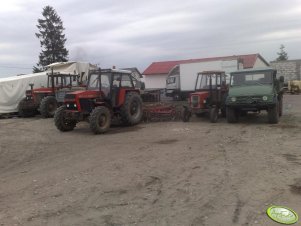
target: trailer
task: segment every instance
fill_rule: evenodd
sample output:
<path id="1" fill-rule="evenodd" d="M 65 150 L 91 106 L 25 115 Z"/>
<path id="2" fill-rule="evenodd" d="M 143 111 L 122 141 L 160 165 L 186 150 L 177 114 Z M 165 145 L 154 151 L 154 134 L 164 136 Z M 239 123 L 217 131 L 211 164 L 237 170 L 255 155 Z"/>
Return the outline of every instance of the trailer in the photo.
<path id="1" fill-rule="evenodd" d="M 172 97 L 175 100 L 185 100 L 188 98 L 189 94 L 195 91 L 195 85 L 197 74 L 201 71 L 206 71 L 215 70 L 224 71 L 228 75 L 229 73 L 240 69 L 243 65 L 239 63 L 238 58 L 226 60 L 218 60 L 202 62 L 190 63 L 179 64 L 172 68 L 169 73 L 166 80 L 166 96 Z"/>

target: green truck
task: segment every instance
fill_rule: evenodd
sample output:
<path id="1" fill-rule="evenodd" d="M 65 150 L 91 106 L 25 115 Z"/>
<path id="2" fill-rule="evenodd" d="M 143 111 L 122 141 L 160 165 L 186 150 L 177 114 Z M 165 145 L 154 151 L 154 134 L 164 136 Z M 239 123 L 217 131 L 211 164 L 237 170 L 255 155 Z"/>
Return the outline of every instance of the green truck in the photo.
<path id="1" fill-rule="evenodd" d="M 284 76 L 280 76 L 278 80 L 276 76 L 277 70 L 270 68 L 259 68 L 255 69 L 247 69 L 236 71 L 231 73 L 229 93 L 226 99 L 226 115 L 228 123 L 233 123 L 238 122 L 240 116 L 246 115 L 249 112 L 259 112 L 262 110 L 267 110 L 268 122 L 271 123 L 278 123 L 279 118 L 282 114 L 283 102 L 283 93 L 282 89 L 284 80 Z"/>

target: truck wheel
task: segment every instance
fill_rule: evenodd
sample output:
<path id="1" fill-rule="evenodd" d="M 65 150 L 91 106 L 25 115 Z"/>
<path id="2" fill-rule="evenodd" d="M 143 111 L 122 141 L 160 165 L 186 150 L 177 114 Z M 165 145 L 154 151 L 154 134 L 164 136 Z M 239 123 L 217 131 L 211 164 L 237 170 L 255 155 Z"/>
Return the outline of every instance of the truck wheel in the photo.
<path id="1" fill-rule="evenodd" d="M 279 117 L 281 117 L 283 113 L 283 98 L 281 98 L 279 102 Z"/>
<path id="2" fill-rule="evenodd" d="M 128 125 L 133 125 L 138 124 L 141 120 L 143 115 L 142 104 L 142 100 L 140 96 L 136 93 L 132 92 L 126 95 L 125 102 L 123 106 L 121 108 L 121 120 L 123 124 Z"/>
<path id="3" fill-rule="evenodd" d="M 230 123 L 234 123 L 238 122 L 238 113 L 235 109 L 228 107 L 226 109 L 226 114 L 227 122 Z"/>
<path id="4" fill-rule="evenodd" d="M 90 128 L 95 134 L 99 134 L 107 132 L 109 130 L 111 123 L 111 114 L 108 108 L 103 106 L 99 106 L 101 107 L 97 107 L 91 112 L 90 117 Z"/>
<path id="5" fill-rule="evenodd" d="M 28 108 L 28 104 L 29 102 L 30 101 L 26 100 L 26 97 L 24 98 L 19 102 L 18 107 L 18 115 L 21 117 L 31 117 L 35 116 L 37 112 L 36 113 L 36 109 L 30 108 Z"/>
<path id="6" fill-rule="evenodd" d="M 52 96 L 47 96 L 43 98 L 40 104 L 40 112 L 42 116 L 46 118 L 53 117 L 58 106 L 58 104 L 56 98 Z"/>
<path id="7" fill-rule="evenodd" d="M 216 123 L 218 120 L 218 115 L 219 109 L 216 107 L 211 107 L 209 110 L 209 115 L 211 124 L 212 123 Z"/>
<path id="8" fill-rule="evenodd" d="M 268 110 L 268 122 L 272 124 L 277 124 L 279 121 L 279 103 L 277 102 L 275 106 Z"/>
<path id="9" fill-rule="evenodd" d="M 189 121 L 191 116 L 191 112 L 185 107 L 183 107 L 181 114 L 182 121 L 184 122 L 188 122 Z"/>
<path id="10" fill-rule="evenodd" d="M 70 131 L 74 129 L 76 125 L 76 121 L 69 120 L 65 118 L 65 113 L 66 107 L 64 106 L 60 106 L 55 113 L 54 118 L 55 125 L 59 131 L 65 132 Z"/>

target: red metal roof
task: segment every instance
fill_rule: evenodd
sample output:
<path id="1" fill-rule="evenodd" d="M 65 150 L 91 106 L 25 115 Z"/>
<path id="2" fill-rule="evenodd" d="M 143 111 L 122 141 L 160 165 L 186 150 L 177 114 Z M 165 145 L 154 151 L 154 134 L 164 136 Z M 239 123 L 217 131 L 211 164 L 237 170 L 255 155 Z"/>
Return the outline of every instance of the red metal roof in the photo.
<path id="1" fill-rule="evenodd" d="M 242 61 L 244 69 L 245 68 L 251 68 L 253 67 L 255 63 L 257 58 L 260 57 L 267 65 L 268 67 L 268 63 L 259 55 L 261 54 L 250 54 L 248 55 L 238 55 L 219 57 L 206 58 L 198 59 L 192 59 L 186 60 L 170 61 L 154 62 L 142 73 L 145 75 L 166 74 L 168 74 L 171 69 L 178 64 L 187 63 L 203 62 L 210 61 L 220 60 L 241 59 Z"/>

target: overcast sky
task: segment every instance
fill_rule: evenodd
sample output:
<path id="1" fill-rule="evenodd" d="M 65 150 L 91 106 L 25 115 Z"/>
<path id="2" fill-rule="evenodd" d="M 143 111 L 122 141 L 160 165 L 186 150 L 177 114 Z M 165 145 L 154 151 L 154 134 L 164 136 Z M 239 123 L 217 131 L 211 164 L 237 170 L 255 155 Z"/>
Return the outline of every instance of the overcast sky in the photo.
<path id="1" fill-rule="evenodd" d="M 49 5 L 54 7 L 64 24 L 67 41 L 66 46 L 69 51 L 69 60 L 84 61 L 98 64 L 102 67 L 110 67 L 114 64 L 118 67 L 138 67 L 142 72 L 150 64 L 155 61 L 198 58 L 231 55 L 259 53 L 268 61 L 275 60 L 280 44 L 284 44 L 290 59 L 301 59 L 301 0 L 272 0 L 268 1 L 260 0 L 163 0 L 144 1 L 140 0 L 110 0 L 106 1 L 98 0 L 54 0 L 50 1 L 38 0 L 10 0 L 1 2 L 0 13 L 0 77 L 4 77 L 22 73 L 30 73 L 32 66 L 37 63 L 40 50 L 39 40 L 35 36 L 37 19 L 42 17 L 41 13 L 44 6 Z"/>

